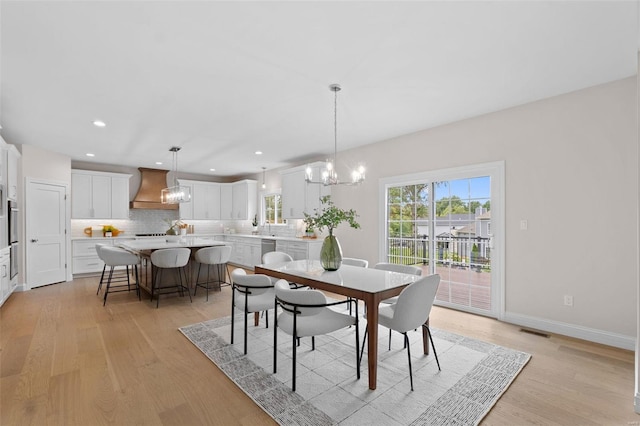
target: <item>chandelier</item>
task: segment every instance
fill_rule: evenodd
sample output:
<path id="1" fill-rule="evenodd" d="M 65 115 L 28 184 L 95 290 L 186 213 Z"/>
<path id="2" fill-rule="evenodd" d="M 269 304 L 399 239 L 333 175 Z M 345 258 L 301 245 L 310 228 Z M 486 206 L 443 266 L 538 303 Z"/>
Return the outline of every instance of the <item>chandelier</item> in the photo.
<path id="1" fill-rule="evenodd" d="M 180 186 L 178 183 L 178 163 L 177 158 L 178 152 L 182 147 L 172 147 L 168 150 L 173 153 L 173 186 L 165 188 L 161 190 L 161 198 L 162 204 L 175 204 L 189 202 L 191 198 L 190 188 L 185 186 Z"/>
<path id="2" fill-rule="evenodd" d="M 336 170 L 337 160 L 337 92 L 341 90 L 340 84 L 333 84 L 328 87 L 329 89 L 334 92 L 334 154 L 332 159 L 327 159 L 324 169 L 320 171 L 319 180 L 314 180 L 313 173 L 311 167 L 306 167 L 305 180 L 307 183 L 320 184 L 327 186 L 334 185 L 357 185 L 361 183 L 365 180 L 365 168 L 361 165 L 356 169 L 351 172 L 350 180 L 344 181 L 340 181 Z"/>

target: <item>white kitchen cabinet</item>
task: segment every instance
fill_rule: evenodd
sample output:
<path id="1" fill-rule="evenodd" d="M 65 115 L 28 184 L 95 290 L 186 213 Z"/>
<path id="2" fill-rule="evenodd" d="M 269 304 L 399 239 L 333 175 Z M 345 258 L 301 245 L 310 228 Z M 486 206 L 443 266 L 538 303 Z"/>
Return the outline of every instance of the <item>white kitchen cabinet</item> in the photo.
<path id="1" fill-rule="evenodd" d="M 295 219 L 304 217 L 306 193 L 305 170 L 303 169 L 285 173 L 283 172 L 281 176 L 282 186 L 282 191 L 281 195 L 282 203 L 282 215 L 284 219 Z"/>
<path id="2" fill-rule="evenodd" d="M 261 240 L 258 238 L 238 236 L 231 236 L 227 235 L 224 240 L 228 244 L 232 246 L 232 252 L 229 262 L 241 266 L 248 268 L 252 268 L 257 264 L 261 264 Z"/>
<path id="3" fill-rule="evenodd" d="M 320 260 L 320 251 L 322 244 L 322 240 L 304 240 L 302 241 L 276 240 L 276 251 L 281 251 L 287 253 L 295 260 L 301 260 L 305 259 Z"/>
<path id="4" fill-rule="evenodd" d="M 190 202 L 184 203 L 180 203 L 180 219 L 187 220 L 220 220 L 220 215 L 221 207 L 220 190 L 221 184 L 213 182 L 183 180 L 179 180 L 179 185 L 189 187 L 192 196 Z"/>
<path id="5" fill-rule="evenodd" d="M 72 170 L 72 219 L 127 219 L 129 214 L 129 179 L 132 175 L 113 173 L 99 172 L 80 170 Z"/>
<path id="6" fill-rule="evenodd" d="M 12 291 L 10 277 L 10 248 L 5 248 L 0 251 L 0 306 L 8 298 Z"/>
<path id="7" fill-rule="evenodd" d="M 232 183 L 232 219 L 241 220 L 246 220 L 253 219 L 256 212 L 257 190 L 257 181 L 251 180 L 244 180 Z"/>
<path id="8" fill-rule="evenodd" d="M 118 238 L 117 240 L 106 238 L 101 239 L 98 238 L 94 239 L 78 239 L 72 241 L 72 274 L 85 274 L 102 272 L 104 264 L 99 258 L 95 247 L 97 243 L 105 244 L 111 246 L 116 242 L 131 241 L 135 239 L 131 238 Z"/>
<path id="9" fill-rule="evenodd" d="M 220 184 L 199 182 L 193 184 L 193 219 L 217 220 L 220 219 Z"/>
<path id="10" fill-rule="evenodd" d="M 195 195 L 194 192 L 194 182 L 192 181 L 178 180 L 178 184 L 181 186 L 185 186 L 189 188 L 189 191 L 192 197 L 190 202 L 184 202 L 179 204 L 179 218 L 183 220 L 189 220 L 194 219 L 194 215 L 193 208 Z"/>
<path id="11" fill-rule="evenodd" d="M 15 146 L 11 145 L 7 145 L 7 161 L 6 165 L 7 171 L 7 199 L 17 201 L 18 197 L 18 184 L 19 180 L 18 175 L 18 169 L 20 157 L 21 156 L 19 152 Z"/>
<path id="12" fill-rule="evenodd" d="M 313 214 L 315 209 L 319 208 L 321 204 L 320 199 L 322 196 L 331 195 L 331 187 L 318 184 L 312 184 L 305 181 L 306 168 L 310 167 L 312 171 L 314 180 L 320 179 L 320 172 L 325 167 L 325 162 L 319 162 L 286 170 L 281 172 L 282 180 L 282 196 L 283 218 L 288 219 L 299 219 L 304 218 L 304 213 Z"/>
<path id="13" fill-rule="evenodd" d="M 223 220 L 229 220 L 233 219 L 233 184 L 222 184 L 220 187 L 221 194 L 220 207 L 220 218 Z"/>

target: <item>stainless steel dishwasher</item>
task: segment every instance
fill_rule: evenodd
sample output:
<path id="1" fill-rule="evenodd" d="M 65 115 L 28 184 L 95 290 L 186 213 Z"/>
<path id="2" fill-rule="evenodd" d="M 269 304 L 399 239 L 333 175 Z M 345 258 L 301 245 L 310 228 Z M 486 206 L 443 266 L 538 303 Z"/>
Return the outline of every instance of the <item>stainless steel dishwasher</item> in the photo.
<path id="1" fill-rule="evenodd" d="M 275 239 L 263 239 L 265 238 L 261 239 L 261 259 L 267 253 L 275 251 L 276 247 L 276 243 Z"/>

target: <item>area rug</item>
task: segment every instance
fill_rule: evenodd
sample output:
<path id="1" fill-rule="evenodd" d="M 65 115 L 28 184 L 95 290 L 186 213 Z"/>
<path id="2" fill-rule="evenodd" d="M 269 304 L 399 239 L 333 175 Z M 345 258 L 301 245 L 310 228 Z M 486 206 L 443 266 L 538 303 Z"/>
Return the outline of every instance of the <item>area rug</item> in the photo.
<path id="1" fill-rule="evenodd" d="M 330 335 L 316 337 L 316 349 L 312 352 L 310 339 L 302 339 L 298 348 L 297 381 L 296 393 L 291 391 L 292 364 L 292 337 L 278 330 L 278 355 L 277 374 L 272 374 L 273 358 L 273 328 L 264 328 L 264 319 L 258 327 L 254 327 L 251 315 L 248 339 L 248 356 L 243 355 L 243 318 L 238 316 L 235 323 L 235 345 L 230 345 L 230 316 L 180 328 L 181 332 L 267 413 L 281 425 L 477 425 L 509 386 L 531 358 L 529 354 L 432 328 L 432 332 L 442 371 L 438 371 L 434 356 L 422 354 L 421 330 L 410 334 L 414 384 L 414 392 L 410 390 L 407 357 L 401 334 L 393 333 L 392 347 L 389 351 L 387 329 L 380 327 L 377 390 L 368 390 L 366 350 L 363 359 L 361 379 L 357 381 L 355 363 L 355 340 L 353 328 L 341 330 Z"/>

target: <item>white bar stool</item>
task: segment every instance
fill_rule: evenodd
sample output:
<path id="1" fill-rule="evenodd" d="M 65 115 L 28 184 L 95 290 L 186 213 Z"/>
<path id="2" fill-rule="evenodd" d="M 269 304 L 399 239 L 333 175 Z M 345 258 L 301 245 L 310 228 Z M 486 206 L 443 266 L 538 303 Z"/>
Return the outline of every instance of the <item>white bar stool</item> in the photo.
<path id="1" fill-rule="evenodd" d="M 103 306 L 106 305 L 107 297 L 109 293 L 127 291 L 131 291 L 131 286 L 129 270 L 129 266 L 133 267 L 135 282 L 135 289 L 139 299 L 141 299 L 139 286 L 138 267 L 139 260 L 138 256 L 128 251 L 121 248 L 108 246 L 103 246 L 98 249 L 100 257 L 105 263 L 105 268 L 110 267 L 104 294 Z M 122 267 L 123 265 L 126 269 L 125 275 L 114 275 L 114 271 L 116 267 Z M 114 283 L 125 283 L 127 284 L 111 285 Z M 98 290 L 100 290 L 101 283 Z M 104 269 L 103 276 L 104 278 Z"/>
<path id="2" fill-rule="evenodd" d="M 206 289 L 206 299 L 208 302 L 208 295 L 211 284 L 216 284 L 219 291 L 222 285 L 230 285 L 226 278 L 229 273 L 227 263 L 231 257 L 232 246 L 224 246 L 217 246 L 201 248 L 195 254 L 195 259 L 199 264 L 194 291 L 194 297 L 196 294 L 197 288 L 201 287 Z M 207 277 L 204 283 L 199 282 L 201 268 L 203 264 L 207 265 Z M 213 265 L 216 273 L 212 281 L 210 274 L 210 269 Z"/>
<path id="3" fill-rule="evenodd" d="M 179 293 L 184 297 L 184 290 L 186 290 L 192 302 L 190 291 L 186 283 L 188 284 L 188 277 L 185 268 L 189 260 L 191 252 L 190 248 L 170 248 L 156 250 L 151 253 L 151 259 L 152 265 L 155 269 L 155 273 L 153 274 L 151 299 L 152 301 L 157 292 L 157 308 L 159 305 L 159 299 L 161 294 Z M 172 269 L 177 271 L 178 279 L 175 284 L 163 287 L 159 285 L 163 270 Z"/>

